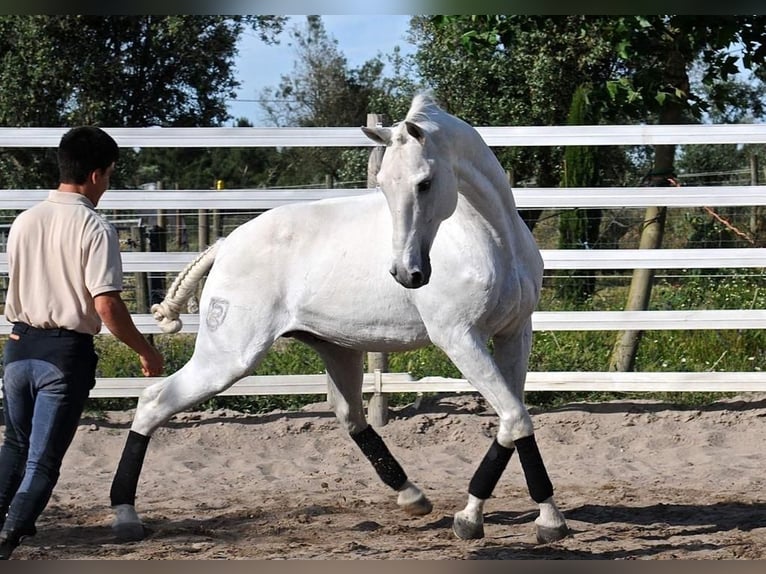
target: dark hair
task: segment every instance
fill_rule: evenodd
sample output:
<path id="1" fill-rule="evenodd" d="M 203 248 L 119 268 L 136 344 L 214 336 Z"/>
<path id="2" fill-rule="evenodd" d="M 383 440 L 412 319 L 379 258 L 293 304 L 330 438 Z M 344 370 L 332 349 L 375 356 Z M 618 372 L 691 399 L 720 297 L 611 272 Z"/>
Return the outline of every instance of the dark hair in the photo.
<path id="1" fill-rule="evenodd" d="M 84 184 L 89 174 L 96 170 L 105 170 L 119 158 L 119 147 L 113 138 L 103 130 L 97 127 L 89 126 L 82 126 L 70 129 L 62 137 L 57 151 L 60 181 L 64 183 Z"/>

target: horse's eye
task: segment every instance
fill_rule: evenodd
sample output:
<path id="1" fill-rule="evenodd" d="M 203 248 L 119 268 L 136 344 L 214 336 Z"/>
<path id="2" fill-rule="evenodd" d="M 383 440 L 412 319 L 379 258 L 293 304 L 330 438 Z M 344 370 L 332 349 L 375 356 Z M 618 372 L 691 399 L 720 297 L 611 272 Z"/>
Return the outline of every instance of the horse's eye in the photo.
<path id="1" fill-rule="evenodd" d="M 420 193 L 426 193 L 424 192 L 430 191 L 429 190 L 431 186 L 431 180 L 423 180 L 417 184 L 417 192 Z"/>

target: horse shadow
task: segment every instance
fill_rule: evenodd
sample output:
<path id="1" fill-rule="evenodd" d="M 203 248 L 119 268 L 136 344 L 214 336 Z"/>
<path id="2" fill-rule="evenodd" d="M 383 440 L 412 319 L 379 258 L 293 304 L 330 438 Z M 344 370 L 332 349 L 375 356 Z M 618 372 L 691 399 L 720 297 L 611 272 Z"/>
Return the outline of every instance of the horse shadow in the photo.
<path id="1" fill-rule="evenodd" d="M 630 532 L 631 539 L 652 543 L 646 547 L 629 549 L 617 548 L 607 551 L 568 549 L 565 543 L 540 545 L 534 543 L 490 544 L 470 551 L 470 559 L 559 559 L 618 560 L 650 558 L 668 552 L 699 552 L 719 550 L 723 544 L 703 540 L 661 543 L 671 537 L 682 537 L 704 536 L 732 531 L 748 532 L 766 527 L 766 503 L 717 502 L 709 505 L 675 504 L 656 504 L 644 506 L 622 506 L 587 504 L 567 510 L 563 512 L 568 521 L 581 522 L 586 524 L 623 524 L 647 528 L 643 533 Z M 485 515 L 485 523 L 508 526 L 532 523 L 537 513 L 492 512 Z M 572 536 L 587 533 L 587 526 L 581 530 L 572 527 Z M 591 541 L 608 541 L 614 539 L 608 535 L 603 535 Z M 649 528 L 661 524 L 662 528 Z"/>

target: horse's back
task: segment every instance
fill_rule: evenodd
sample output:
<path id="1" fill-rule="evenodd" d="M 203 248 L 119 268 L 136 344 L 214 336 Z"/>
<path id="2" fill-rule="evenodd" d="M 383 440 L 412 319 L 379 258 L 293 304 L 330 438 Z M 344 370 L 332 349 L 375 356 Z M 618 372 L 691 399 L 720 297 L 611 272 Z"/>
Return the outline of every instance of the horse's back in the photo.
<path id="1" fill-rule="evenodd" d="M 406 290 L 396 283 L 388 272 L 390 264 L 390 219 L 384 199 L 379 193 L 366 195 L 279 206 L 236 228 L 224 241 L 208 278 L 202 304 L 220 292 L 248 307 L 243 313 L 277 313 L 284 317 L 280 322 L 284 331 L 302 331 L 349 346 L 371 346 L 392 348 L 408 348 L 426 341 L 426 333 Z"/>

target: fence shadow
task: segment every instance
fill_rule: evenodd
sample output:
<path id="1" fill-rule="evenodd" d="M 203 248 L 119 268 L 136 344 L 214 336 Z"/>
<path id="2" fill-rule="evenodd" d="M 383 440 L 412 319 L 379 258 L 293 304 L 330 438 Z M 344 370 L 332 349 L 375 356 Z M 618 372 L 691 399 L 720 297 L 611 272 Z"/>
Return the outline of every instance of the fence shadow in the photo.
<path id="1" fill-rule="evenodd" d="M 750 400 L 739 399 L 733 400 L 722 400 L 703 406 L 693 406 L 681 405 L 670 402 L 638 401 L 626 400 L 622 401 L 569 403 L 560 407 L 547 409 L 543 408 L 531 408 L 530 411 L 534 414 L 561 412 L 572 412 L 576 411 L 596 414 L 649 413 L 656 413 L 668 411 L 676 411 L 685 412 L 689 411 L 712 412 L 739 412 L 766 409 L 766 398 L 759 398 L 763 395 L 759 393 L 757 398 Z"/>
<path id="2" fill-rule="evenodd" d="M 258 414 L 239 414 L 235 416 L 217 416 L 202 412 L 185 412 L 163 425 L 164 428 L 179 429 L 194 426 L 201 426 L 216 425 L 224 423 L 234 423 L 244 425 L 255 425 L 268 423 L 283 419 L 291 421 L 298 421 L 309 418 L 314 419 L 318 418 L 324 421 L 335 421 L 335 416 L 328 406 L 326 411 L 322 410 L 314 411 L 292 411 Z M 96 425 L 100 427 L 114 429 L 129 429 L 132 423 L 132 415 L 129 420 L 121 421 L 113 421 L 98 415 L 85 415 L 81 419 L 80 425 Z"/>

